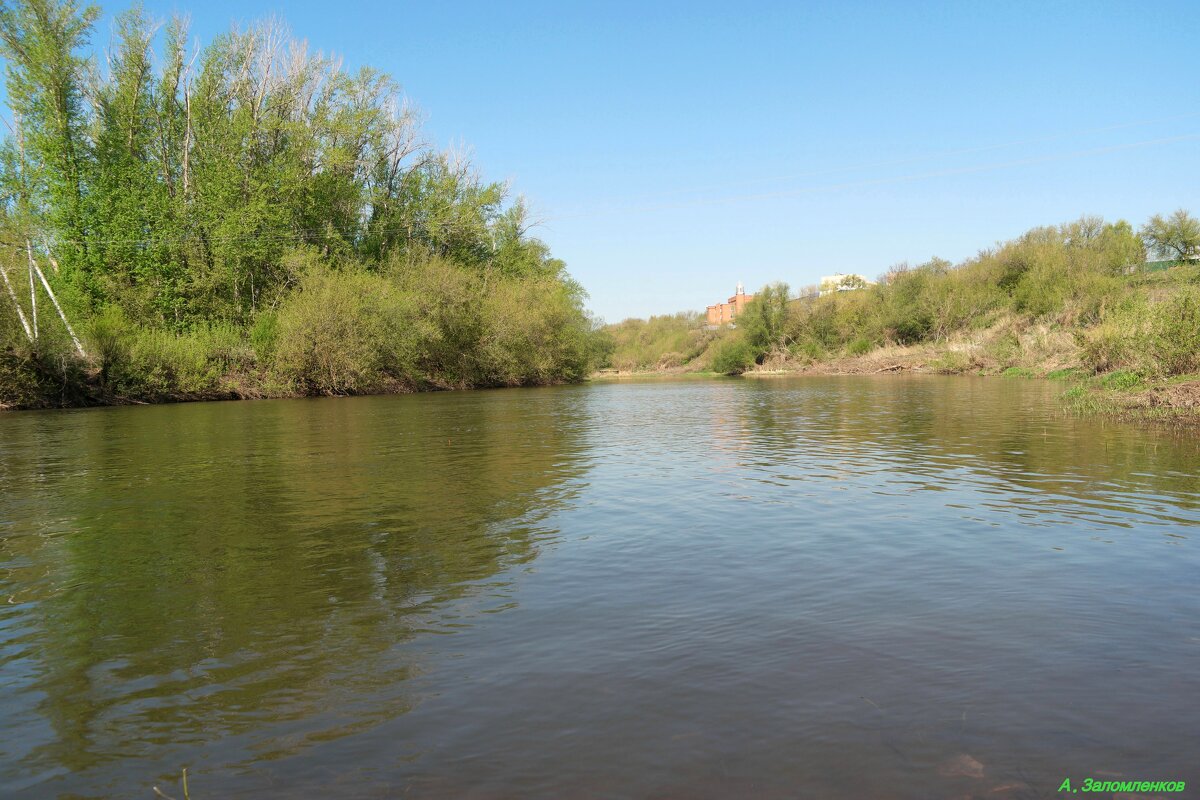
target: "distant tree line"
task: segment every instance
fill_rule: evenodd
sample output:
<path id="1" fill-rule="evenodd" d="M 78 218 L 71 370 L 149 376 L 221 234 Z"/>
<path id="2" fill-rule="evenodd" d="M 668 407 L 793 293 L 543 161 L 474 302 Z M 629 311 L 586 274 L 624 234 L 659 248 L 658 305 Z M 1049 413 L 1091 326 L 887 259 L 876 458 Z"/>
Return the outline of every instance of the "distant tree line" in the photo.
<path id="1" fill-rule="evenodd" d="M 995 338 L 991 359 L 998 367 L 1037 355 L 1019 352 L 1020 331 L 1038 324 L 1052 330 L 1071 331 L 1083 366 L 1096 372 L 1130 367 L 1149 377 L 1200 371 L 1200 328 L 1196 325 L 1200 291 L 1200 221 L 1182 209 L 1168 216 L 1155 215 L 1138 232 L 1126 221 L 1111 223 L 1089 215 L 1067 224 L 1035 228 L 1016 239 L 987 250 L 957 266 L 937 257 L 917 266 L 894 265 L 875 286 L 792 301 L 786 283 L 762 289 L 738 320 L 738 331 L 722 340 L 711 355 L 713 369 L 736 373 L 773 360 L 822 360 L 839 356 L 863 355 L 879 347 L 944 342 L 950 338 L 1001 326 L 1008 332 Z M 1144 272 L 1147 253 L 1177 264 L 1179 268 L 1156 275 Z"/>
<path id="2" fill-rule="evenodd" d="M 865 355 L 889 347 L 924 347 L 932 360 L 930 367 L 946 372 L 1070 368 L 1093 374 L 1124 372 L 1123 380 L 1159 379 L 1200 372 L 1200 220 L 1183 210 L 1153 217 L 1139 230 L 1123 220 L 1111 224 L 1098 217 L 1084 217 L 1064 225 L 1039 227 L 955 265 L 937 257 L 918 265 L 899 264 L 891 268 L 876 284 L 820 296 L 814 287 L 794 295 L 785 282 L 763 286 L 736 321 L 736 327 L 707 331 L 699 314 L 624 321 L 605 330 L 615 347 L 610 363 L 620 369 L 653 369 L 667 366 L 736 374 L 756 367 L 828 361 Z M 1147 255 L 1162 261 L 1147 264 Z"/>

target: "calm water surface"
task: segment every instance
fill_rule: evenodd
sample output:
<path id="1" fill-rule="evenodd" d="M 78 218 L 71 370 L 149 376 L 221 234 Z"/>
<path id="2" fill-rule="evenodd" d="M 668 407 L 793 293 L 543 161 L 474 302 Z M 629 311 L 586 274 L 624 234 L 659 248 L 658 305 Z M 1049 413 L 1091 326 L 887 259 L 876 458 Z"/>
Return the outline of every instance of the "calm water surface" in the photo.
<path id="1" fill-rule="evenodd" d="M 0 415 L 0 797 L 151 797 L 153 784 L 180 798 L 179 768 L 189 767 L 192 798 L 575 797 L 1051 798 L 1065 777 L 1200 781 L 1200 451 L 1195 435 L 1062 416 L 1053 384 L 998 379 L 865 377 L 657 382 L 419 396 L 189 405 Z"/>

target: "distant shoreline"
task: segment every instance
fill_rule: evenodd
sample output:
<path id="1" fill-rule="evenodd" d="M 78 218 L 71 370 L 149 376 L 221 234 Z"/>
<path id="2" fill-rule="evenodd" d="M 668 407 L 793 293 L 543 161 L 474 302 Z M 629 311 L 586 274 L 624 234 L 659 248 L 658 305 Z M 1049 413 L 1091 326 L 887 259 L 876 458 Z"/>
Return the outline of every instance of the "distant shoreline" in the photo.
<path id="1" fill-rule="evenodd" d="M 344 394 L 261 393 L 233 390 L 156 397 L 152 399 L 97 395 L 80 402 L 57 405 L 18 406 L 0 403 L 0 413 L 33 410 L 50 410 L 270 399 L 298 399 L 323 397 L 385 396 L 452 391 L 470 391 L 509 388 L 530 388 L 664 378 L 699 380 L 742 378 L 762 379 L 805 376 L 955 375 L 1012 379 L 1039 379 L 1063 383 L 1062 403 L 1066 411 L 1087 415 L 1104 415 L 1126 420 L 1200 426 L 1200 376 L 1179 376 L 1173 379 L 1145 382 L 1129 387 L 1115 385 L 1110 376 L 1086 377 L 1073 368 L 1046 371 L 1013 366 L 1001 372 L 966 368 L 953 370 L 929 364 L 928 354 L 911 352 L 920 348 L 883 348 L 872 353 L 804 364 L 785 361 L 759 366 L 737 376 L 680 367 L 657 370 L 618 371 L 609 369 L 596 371 L 580 382 L 561 381 L 528 386 L 438 387 L 416 389 L 397 387 L 392 390 Z"/>
<path id="2" fill-rule="evenodd" d="M 661 370 L 625 371 L 604 370 L 591 374 L 589 381 L 616 381 L 630 379 L 677 378 L 749 378 L 766 379 L 778 377 L 821 376 L 934 375 L 1048 380 L 1063 384 L 1062 402 L 1065 410 L 1086 415 L 1105 415 L 1130 421 L 1166 423 L 1200 427 L 1200 375 L 1178 376 L 1172 379 L 1142 382 L 1134 386 L 1123 387 L 1110 376 L 1085 376 L 1077 369 L 1040 370 L 1022 367 L 1011 367 L 1002 371 L 969 368 L 951 369 L 929 364 L 928 353 L 913 352 L 922 348 L 882 348 L 862 356 L 851 356 L 804 364 L 784 362 L 760 366 L 735 376 L 706 371 L 689 371 L 679 367 Z"/>
<path id="3" fill-rule="evenodd" d="M 377 397 L 446 392 L 479 391 L 510 388 L 536 388 L 580 384 L 584 382 L 563 380 L 520 385 L 468 386 L 432 386 L 416 388 L 398 385 L 392 388 L 382 390 L 348 393 L 331 393 L 267 392 L 230 388 L 208 392 L 188 393 L 176 393 L 145 398 L 99 394 L 90 396 L 80 402 L 70 402 L 59 404 L 22 405 L 0 402 L 0 413 L 11 413 L 25 411 L 42 411 L 131 406 L 153 406 L 191 403 L 302 399 L 330 397 Z"/>

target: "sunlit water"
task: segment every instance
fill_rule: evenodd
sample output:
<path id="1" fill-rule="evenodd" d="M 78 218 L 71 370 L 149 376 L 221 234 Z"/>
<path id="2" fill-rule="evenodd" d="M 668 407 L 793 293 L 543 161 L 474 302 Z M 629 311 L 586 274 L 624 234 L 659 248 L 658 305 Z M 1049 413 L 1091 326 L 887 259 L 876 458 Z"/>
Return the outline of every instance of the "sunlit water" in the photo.
<path id="1" fill-rule="evenodd" d="M 863 377 L 657 382 L 396 397 L 231 403 L 0 415 L 0 797 L 152 797 L 153 784 L 180 798 L 179 769 L 189 767 L 191 798 L 575 797 L 1052 798 L 1064 778 L 1183 780 L 1200 788 L 1200 447 L 1190 434 L 1062 415 L 1055 384 L 1000 379 Z"/>

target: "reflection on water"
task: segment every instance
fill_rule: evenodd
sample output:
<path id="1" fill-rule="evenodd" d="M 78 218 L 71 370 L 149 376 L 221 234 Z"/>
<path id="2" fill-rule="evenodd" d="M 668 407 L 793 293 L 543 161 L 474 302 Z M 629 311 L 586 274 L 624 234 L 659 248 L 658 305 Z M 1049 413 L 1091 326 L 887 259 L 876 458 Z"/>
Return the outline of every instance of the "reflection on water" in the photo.
<path id="1" fill-rule="evenodd" d="M 1052 797 L 1064 777 L 1200 781 L 1193 762 L 1200 723 L 1199 448 L 1195 436 L 1062 416 L 1050 385 L 1028 381 L 865 377 L 661 382 L 384 398 L 220 404 L 4 415 L 0 430 L 0 797 L 144 796 L 190 766 L 193 797 L 574 796 Z"/>

